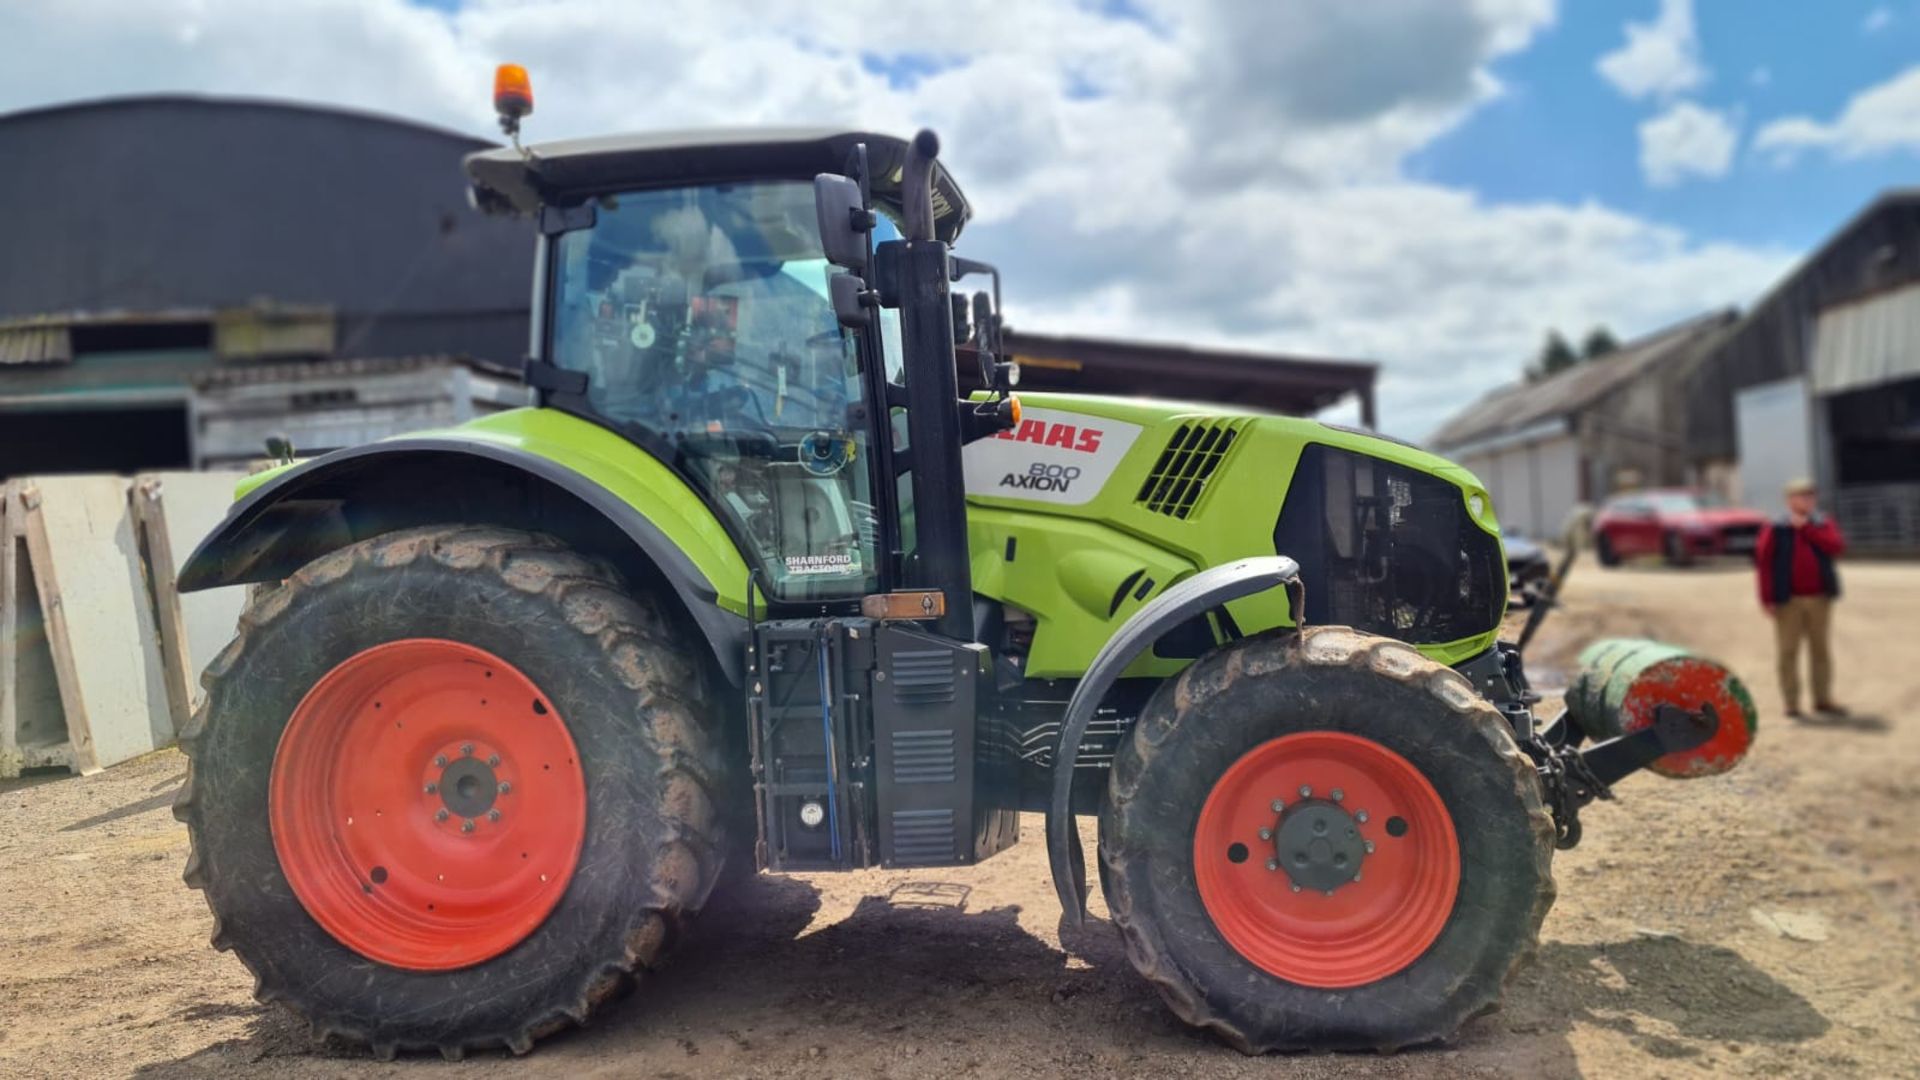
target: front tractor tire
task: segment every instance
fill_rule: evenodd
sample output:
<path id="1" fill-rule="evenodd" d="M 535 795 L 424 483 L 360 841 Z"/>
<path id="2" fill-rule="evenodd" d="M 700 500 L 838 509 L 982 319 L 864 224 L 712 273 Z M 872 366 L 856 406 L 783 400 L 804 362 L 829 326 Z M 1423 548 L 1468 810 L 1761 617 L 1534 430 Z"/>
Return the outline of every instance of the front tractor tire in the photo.
<path id="1" fill-rule="evenodd" d="M 1446 1039 L 1470 1018 L 1496 1007 L 1507 978 L 1531 952 L 1555 891 L 1550 868 L 1554 834 L 1534 770 L 1503 719 L 1461 676 L 1400 643 L 1335 626 L 1263 634 L 1214 651 L 1157 691 L 1115 761 L 1099 823 L 1105 895 L 1132 962 L 1180 1017 L 1250 1054 L 1278 1050 L 1390 1050 Z"/>
<path id="2" fill-rule="evenodd" d="M 203 891 L 214 916 L 213 945 L 234 951 L 255 976 L 255 997 L 291 1007 L 321 1034 L 364 1043 L 380 1056 L 428 1048 L 454 1059 L 473 1049 L 505 1047 L 522 1054 L 541 1036 L 579 1022 L 664 955 L 711 892 L 725 850 L 716 799 L 726 779 L 699 664 L 649 597 L 630 594 L 609 570 L 549 537 L 495 528 L 438 525 L 382 535 L 320 557 L 280 587 L 261 592 L 242 616 L 238 636 L 207 669 L 207 700 L 180 739 L 191 766 L 175 811 L 192 835 L 186 883 Z"/>

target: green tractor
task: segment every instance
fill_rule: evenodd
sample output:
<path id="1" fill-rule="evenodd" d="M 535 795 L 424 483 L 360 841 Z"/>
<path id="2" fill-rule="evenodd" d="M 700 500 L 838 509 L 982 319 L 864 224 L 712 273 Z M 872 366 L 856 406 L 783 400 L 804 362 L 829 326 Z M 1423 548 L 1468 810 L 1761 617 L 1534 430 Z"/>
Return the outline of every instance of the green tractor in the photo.
<path id="1" fill-rule="evenodd" d="M 1076 815 L 1098 814 L 1098 880 L 1130 958 L 1180 1017 L 1242 1048 L 1396 1048 L 1440 1039 L 1495 1003 L 1552 902 L 1551 854 L 1577 837 L 1579 807 L 1639 767 L 1744 748 L 1751 715 L 1711 680 L 1633 723 L 1536 722 L 1517 648 L 1498 642 L 1508 579 L 1489 495 L 1468 471 L 1398 441 L 1309 421 L 1169 403 L 1008 392 L 994 269 L 951 253 L 970 211 L 930 136 L 767 129 L 594 139 L 480 152 L 466 161 L 476 205 L 538 226 L 528 381 L 538 405 L 282 466 L 246 479 L 229 516 L 189 559 L 182 590 L 260 583 L 234 640 L 207 669 L 205 705 L 180 739 L 192 766 L 176 810 L 193 837 L 186 877 L 214 910 L 213 945 L 235 951 L 256 977 L 256 993 L 374 1051 L 528 1049 L 543 1035 L 577 1023 L 660 961 L 713 893 L 749 873 L 968 866 L 1016 843 L 1022 811 L 1043 811 L 1053 880 L 1070 924 L 1085 918 L 1087 885 Z M 994 283 L 967 299 L 954 285 L 969 276 Z"/>

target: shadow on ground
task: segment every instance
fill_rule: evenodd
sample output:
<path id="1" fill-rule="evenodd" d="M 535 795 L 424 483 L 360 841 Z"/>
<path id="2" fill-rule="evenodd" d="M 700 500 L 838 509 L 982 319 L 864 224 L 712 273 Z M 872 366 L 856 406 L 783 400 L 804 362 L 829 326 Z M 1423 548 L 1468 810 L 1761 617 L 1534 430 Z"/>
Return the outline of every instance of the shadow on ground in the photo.
<path id="1" fill-rule="evenodd" d="M 1793 720 L 1796 725 L 1803 728 L 1841 730 L 1875 734 L 1883 734 L 1889 731 L 1891 725 L 1883 716 L 1869 714 L 1852 714 L 1842 715 L 1815 713 L 1807 713 Z"/>
<path id="2" fill-rule="evenodd" d="M 1803 1043 L 1826 1034 L 1832 1024 L 1805 999 L 1728 948 L 1663 937 L 1642 937 L 1594 945 L 1550 943 L 1542 947 L 1537 963 L 1522 973 L 1509 989 L 1507 1010 L 1501 1016 L 1507 1031 L 1522 1034 L 1569 1032 L 1577 1022 L 1615 1030 L 1655 1057 L 1692 1058 L 1704 1052 L 1702 1044 Z"/>
<path id="3" fill-rule="evenodd" d="M 1127 964 L 1117 932 L 1101 919 L 1067 932 L 1065 953 L 1020 927 L 1016 907 L 964 910 L 965 897 L 933 880 L 863 899 L 849 916 L 808 931 L 821 899 L 807 881 L 761 876 L 740 884 L 707 912 L 697 933 L 670 965 L 645 977 L 638 992 L 604 1010 L 589 1028 L 549 1038 L 529 1059 L 514 1061 L 502 1052 L 477 1053 L 476 1067 L 523 1075 L 575 1075 L 608 1068 L 635 1075 L 732 1075 L 743 1069 L 793 1075 L 864 1074 L 890 1064 L 907 1073 L 978 1065 L 985 1073 L 1157 1072 L 1174 1059 L 1234 1071 L 1248 1060 L 1178 1023 Z M 1534 1075 L 1577 1075 L 1568 1036 L 1579 1023 L 1620 1031 L 1651 1055 L 1672 1059 L 1698 1057 L 1708 1043 L 1804 1043 L 1831 1026 L 1808 1002 L 1728 949 L 1672 939 L 1639 938 L 1597 945 L 1549 944 L 1509 990 L 1507 1009 L 1470 1025 L 1453 1045 L 1461 1066 L 1478 1059 Z M 211 1013 L 182 1020 L 247 1016 L 247 1033 L 138 1074 L 150 1080 L 243 1071 L 270 1061 L 276 1071 L 329 1075 L 381 1068 L 360 1048 L 313 1041 L 304 1024 L 281 1011 L 248 1004 L 200 1006 Z M 1441 1066 L 1454 1052 L 1431 1058 L 1415 1049 L 1397 1060 Z M 1315 1068 L 1342 1069 L 1340 1059 L 1317 1058 Z"/>

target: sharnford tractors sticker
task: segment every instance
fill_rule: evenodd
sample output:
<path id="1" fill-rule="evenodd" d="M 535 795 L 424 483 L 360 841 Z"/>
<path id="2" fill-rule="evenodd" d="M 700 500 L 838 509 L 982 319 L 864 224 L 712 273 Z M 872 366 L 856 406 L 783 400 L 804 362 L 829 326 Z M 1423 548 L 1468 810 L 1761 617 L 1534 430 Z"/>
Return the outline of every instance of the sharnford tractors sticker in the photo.
<path id="1" fill-rule="evenodd" d="M 1070 505 L 1085 504 L 1097 495 L 1142 430 L 1138 425 L 1089 415 L 1029 407 L 1016 428 L 968 444 L 963 453 L 967 492 L 975 496 L 993 496 Z"/>

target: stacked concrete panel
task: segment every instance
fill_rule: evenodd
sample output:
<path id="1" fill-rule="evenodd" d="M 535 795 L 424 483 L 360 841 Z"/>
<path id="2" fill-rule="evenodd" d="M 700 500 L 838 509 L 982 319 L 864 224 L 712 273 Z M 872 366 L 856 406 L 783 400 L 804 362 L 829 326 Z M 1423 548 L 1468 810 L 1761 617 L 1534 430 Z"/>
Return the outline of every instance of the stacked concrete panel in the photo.
<path id="1" fill-rule="evenodd" d="M 59 476 L 14 480 L 0 490 L 0 777 L 49 766 L 86 774 L 170 744 L 192 707 L 198 670 L 231 632 L 240 596 L 218 596 L 182 605 L 172 583 L 194 535 L 219 518 L 235 476 L 187 477 Z M 178 512 L 168 508 L 168 486 L 177 488 Z"/>

